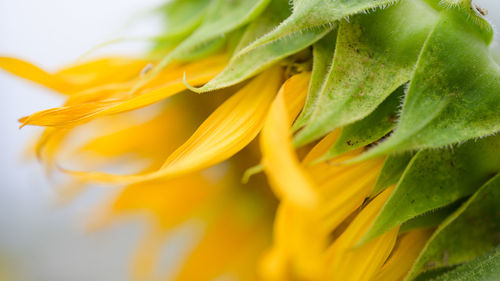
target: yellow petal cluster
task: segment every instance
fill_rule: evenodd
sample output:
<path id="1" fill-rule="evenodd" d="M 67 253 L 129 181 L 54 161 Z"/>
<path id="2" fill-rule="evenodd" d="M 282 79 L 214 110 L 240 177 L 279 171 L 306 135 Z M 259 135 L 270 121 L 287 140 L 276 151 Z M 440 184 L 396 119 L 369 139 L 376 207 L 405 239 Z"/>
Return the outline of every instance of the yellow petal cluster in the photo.
<path id="1" fill-rule="evenodd" d="M 226 55 L 215 55 L 195 62 L 170 64 L 145 81 L 145 76 L 158 62 L 152 60 L 111 57 L 82 63 L 51 73 L 18 59 L 0 57 L 0 67 L 14 74 L 65 94 L 66 100 L 63 106 L 38 112 L 20 119 L 22 125 L 42 125 L 46 129 L 35 145 L 38 155 L 49 166 L 67 166 L 59 161 L 63 151 L 69 151 L 69 159 L 77 159 L 83 172 L 64 170 L 75 178 L 73 184 L 78 190 L 90 182 L 120 184 L 115 197 L 95 211 L 92 222 L 94 227 L 107 225 L 126 215 L 140 214 L 150 224 L 134 256 L 131 274 L 135 280 L 211 280 L 221 277 L 234 277 L 239 280 L 270 280 L 397 281 L 405 277 L 432 230 L 414 230 L 399 236 L 399 226 L 364 244 L 358 244 L 370 227 L 394 188 L 390 187 L 374 198 L 369 198 L 385 158 L 379 158 L 349 165 L 343 164 L 363 152 L 363 148 L 346 153 L 328 161 L 318 162 L 340 135 L 340 129 L 333 131 L 312 147 L 295 150 L 290 129 L 305 103 L 311 74 L 307 71 L 286 77 L 285 66 L 276 65 L 240 85 L 200 96 L 187 92 L 189 85 L 201 85 L 212 79 L 227 65 Z M 201 225 L 198 239 L 187 256 L 180 259 L 178 269 L 163 277 L 156 269 L 163 244 L 171 234 L 190 223 Z M 239 182 L 245 169 L 260 163 L 266 177 L 257 175 L 244 185 Z M 97 171 L 102 169 L 142 161 L 146 163 L 125 174 Z M 71 136 L 79 133 L 85 135 L 84 140 L 71 148 Z M 138 113 L 144 108 L 152 114 L 147 118 Z"/>

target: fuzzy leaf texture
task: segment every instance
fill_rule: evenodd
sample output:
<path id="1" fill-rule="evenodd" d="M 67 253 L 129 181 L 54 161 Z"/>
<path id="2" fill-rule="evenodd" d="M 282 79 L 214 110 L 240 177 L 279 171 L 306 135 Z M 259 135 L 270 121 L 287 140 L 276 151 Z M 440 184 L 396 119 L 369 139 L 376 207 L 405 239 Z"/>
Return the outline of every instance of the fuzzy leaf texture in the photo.
<path id="1" fill-rule="evenodd" d="M 402 86 L 386 99 L 369 115 L 363 119 L 355 122 L 342 128 L 341 134 L 336 142 L 322 158 L 326 160 L 330 159 L 352 150 L 366 146 L 380 139 L 390 132 L 394 127 L 396 123 L 398 107 L 404 95 L 404 88 Z"/>
<path id="2" fill-rule="evenodd" d="M 332 68 L 324 80 L 324 84 L 321 88 L 318 100 L 313 108 L 307 108 L 308 112 L 302 113 L 310 116 L 304 127 L 295 137 L 295 145 L 300 146 L 322 137 L 335 128 L 358 121 L 371 113 L 394 91 L 409 80 L 421 49 L 428 34 L 437 20 L 437 13 L 423 1 L 403 1 L 387 9 L 378 11 L 367 15 L 358 15 L 350 22 L 344 22 L 340 24 Z"/>
<path id="3" fill-rule="evenodd" d="M 377 217 L 371 228 L 363 239 L 365 241 L 372 239 L 410 219 L 437 208 L 445 206 L 463 197 L 473 193 L 493 175 L 500 172 L 500 157 L 493 152 L 500 150 L 500 135 L 474 141 L 470 141 L 454 149 L 426 150 L 417 153 L 404 172 L 395 189 Z"/>
<path id="4" fill-rule="evenodd" d="M 410 162 L 414 155 L 413 153 L 404 153 L 398 154 L 389 155 L 384 162 L 384 164 L 378 176 L 374 187 L 371 194 L 374 196 L 378 194 L 390 185 L 397 184 L 404 171 Z"/>
<path id="5" fill-rule="evenodd" d="M 483 38 L 480 30 L 470 23 L 454 10 L 443 11 L 440 20 L 432 33 L 427 40 L 412 78 L 403 108 L 400 120 L 394 133 L 389 139 L 364 155 L 362 159 L 391 152 L 425 148 L 435 148 L 497 133 L 500 129 L 500 96 L 498 92 L 500 85 L 500 68 L 493 60 L 489 54 L 487 43 Z"/>
<path id="6" fill-rule="evenodd" d="M 410 280 L 422 271 L 442 267 L 447 267 L 461 264 L 472 260 L 478 256 L 488 252 L 490 249 L 500 245 L 498 238 L 498 233 L 500 233 L 500 175 L 497 175 L 482 187 L 458 210 L 443 222 L 430 239 L 417 260 L 406 280 Z"/>
<path id="7" fill-rule="evenodd" d="M 464 264 L 448 272 L 433 279 L 433 281 L 446 281 L 450 280 L 459 281 L 467 281 L 471 280 L 478 281 L 489 281 L 498 280 L 500 275 L 500 247 L 496 247 L 493 251 L 481 256 L 470 262 Z"/>
<path id="8" fill-rule="evenodd" d="M 308 0 L 304 1 L 294 1 L 293 13 L 273 30 L 258 39 L 235 55 L 225 70 L 219 75 L 201 88 L 191 90 L 198 92 L 205 92 L 231 86 L 240 82 L 258 73 L 279 60 L 297 52 L 313 44 L 334 29 L 336 21 L 367 10 L 394 3 L 393 0 Z"/>

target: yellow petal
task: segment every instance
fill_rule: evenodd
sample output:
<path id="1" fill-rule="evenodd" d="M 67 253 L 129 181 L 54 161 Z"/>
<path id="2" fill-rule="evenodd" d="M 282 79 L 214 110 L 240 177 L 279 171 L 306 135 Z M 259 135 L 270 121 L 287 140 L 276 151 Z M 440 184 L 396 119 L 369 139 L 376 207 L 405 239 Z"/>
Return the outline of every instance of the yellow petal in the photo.
<path id="1" fill-rule="evenodd" d="M 304 73 L 292 77 L 283 84 L 278 95 L 274 101 L 267 117 L 260 140 L 261 148 L 263 157 L 262 164 L 270 182 L 272 188 L 276 195 L 300 206 L 312 207 L 316 204 L 317 200 L 313 182 L 303 168 L 301 167 L 292 144 L 289 129 L 293 120 L 290 116 L 299 112 L 294 110 L 292 115 L 288 113 L 287 106 L 291 108 L 295 107 L 299 108 L 302 106 L 306 96 L 310 74 Z"/>
<path id="2" fill-rule="evenodd" d="M 133 156 L 144 158 L 151 160 L 159 165 L 164 161 L 168 154 L 172 153 L 175 148 L 179 146 L 188 134 L 187 130 L 189 122 L 184 113 L 185 107 L 178 103 L 166 105 L 159 114 L 152 119 L 138 124 L 136 122 L 120 130 L 94 138 L 83 146 L 79 148 L 79 152 L 92 156 L 100 156 L 105 159 L 131 154 Z M 108 120 L 101 130 L 105 132 L 111 127 L 116 127 L 115 118 Z M 122 117 L 121 114 L 118 118 Z"/>
<path id="3" fill-rule="evenodd" d="M 273 247 L 261 264 L 260 273 L 265 280 L 289 280 L 293 275 L 295 279 L 302 280 L 313 280 L 318 276 L 321 254 L 326 249 L 328 235 L 321 234 L 318 226 L 320 222 L 318 217 L 313 214 L 310 210 L 299 208 L 295 205 L 288 202 L 281 202 L 277 212 L 274 224 Z"/>
<path id="4" fill-rule="evenodd" d="M 170 155 L 162 167 L 157 171 L 140 175 L 132 175 L 124 176 L 101 173 L 73 173 L 87 180 L 103 182 L 133 182 L 151 180 L 160 178 L 165 179 L 176 177 L 198 170 L 204 169 L 219 163 L 229 158 L 249 144 L 256 136 L 263 126 L 266 114 L 281 82 L 282 72 L 280 67 L 274 67 L 255 78 L 215 110 L 186 142 Z"/>
<path id="5" fill-rule="evenodd" d="M 180 92 L 186 89 L 183 79 L 184 72 L 188 73 L 188 83 L 195 85 L 203 84 L 210 80 L 221 71 L 225 64 L 225 57 L 217 56 L 189 64 L 166 75 L 171 79 L 164 82 L 160 86 L 151 88 L 144 88 L 144 90 L 131 94 L 127 92 L 123 92 L 117 97 L 107 99 L 76 104 L 67 105 L 62 107 L 45 110 L 20 119 L 22 126 L 26 125 L 53 126 L 72 126 L 90 121 L 96 117 L 124 112 L 144 107 L 150 105 Z M 154 80 L 147 84 L 143 87 L 151 87 L 158 81 Z"/>
<path id="6" fill-rule="evenodd" d="M 406 276 L 423 248 L 431 235 L 433 231 L 430 229 L 418 229 L 420 230 L 415 230 L 402 235 L 398 240 L 396 246 L 387 262 L 384 265 L 373 281 L 400 281 Z"/>
<path id="7" fill-rule="evenodd" d="M 50 73 L 28 62 L 19 59 L 7 57 L 0 57 L 0 67 L 13 74 L 32 81 L 65 94 L 71 94 L 89 88 L 112 83 L 122 82 L 139 76 L 142 69 L 151 62 L 142 59 L 120 58 L 105 58 L 92 61 L 70 67 L 55 73 Z"/>
<path id="8" fill-rule="evenodd" d="M 73 85 L 72 91 L 76 92 L 82 90 L 99 86 L 127 81 L 139 77 L 142 71 L 147 70 L 148 66 L 153 65 L 153 61 L 144 59 L 121 57 L 105 57 L 74 65 L 67 67 L 56 72 L 53 75 Z"/>
<path id="9" fill-rule="evenodd" d="M 71 90 L 71 84 L 50 73 L 49 73 L 34 65 L 25 61 L 19 59 L 7 57 L 0 57 L 0 68 L 1 68 L 15 75 L 42 85 L 60 92 L 67 93 L 70 88 Z"/>
<path id="10" fill-rule="evenodd" d="M 352 281 L 360 281 L 371 280 L 378 272 L 390 254 L 394 246 L 399 231 L 399 227 L 394 228 L 377 238 L 361 246 L 355 247 L 359 240 L 363 237 L 370 227 L 384 204 L 394 188 L 392 187 L 387 189 L 379 195 L 364 208 L 349 225 L 346 229 L 332 245 L 328 250 L 328 256 L 327 261 L 324 267 L 326 270 L 325 280 Z"/>

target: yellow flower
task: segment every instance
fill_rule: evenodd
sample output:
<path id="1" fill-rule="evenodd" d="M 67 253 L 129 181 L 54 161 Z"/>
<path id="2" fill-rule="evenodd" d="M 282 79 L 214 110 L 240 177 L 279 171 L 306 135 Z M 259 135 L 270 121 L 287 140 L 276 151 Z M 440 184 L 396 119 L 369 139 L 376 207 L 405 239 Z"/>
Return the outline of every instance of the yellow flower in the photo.
<path id="1" fill-rule="evenodd" d="M 224 67 L 224 56 L 215 56 L 198 62 L 167 67 L 156 77 L 138 91 L 129 93 L 140 76 L 141 70 L 151 62 L 139 59 L 102 59 L 67 68 L 54 74 L 49 74 L 25 62 L 8 58 L 0 60 L 2 68 L 69 95 L 64 107 L 39 112 L 22 119 L 23 124 L 48 126 L 37 147 L 45 159 L 53 159 L 64 144 L 67 136 L 82 127 L 93 125 L 101 136 L 93 136 L 75 149 L 74 154 L 91 160 L 88 165 L 101 166 L 103 161 L 127 157 L 149 160 L 149 164 L 137 174 L 120 175 L 97 172 L 68 172 L 75 175 L 79 184 L 89 181 L 128 184 L 113 201 L 95 211 L 93 226 L 110 224 L 115 217 L 138 212 L 153 215 L 151 229 L 140 244 L 134 260 L 133 275 L 136 280 L 151 280 L 162 243 L 173 228 L 193 218 L 200 218 L 207 222 L 206 233 L 176 275 L 175 280 L 208 280 L 222 274 L 237 274 L 243 281 L 258 278 L 265 280 L 370 280 L 376 276 L 390 276 L 388 280 L 398 280 L 400 274 L 394 272 L 394 258 L 388 258 L 396 242 L 397 229 L 365 245 L 355 246 L 390 193 L 389 189 L 364 206 L 383 162 L 383 158 L 352 165 L 339 164 L 360 154 L 362 149 L 347 153 L 327 162 L 314 163 L 338 138 L 339 130 L 334 131 L 313 147 L 302 162 L 294 150 L 289 129 L 305 103 L 311 73 L 305 72 L 291 76 L 283 83 L 283 67 L 275 66 L 259 75 L 242 87 L 220 92 L 235 92 L 215 109 L 187 140 L 186 128 L 193 127 L 192 117 L 199 106 L 214 107 L 199 103 L 200 97 L 187 95 L 162 105 L 151 120 L 135 122 L 132 113 L 121 113 L 149 105 L 183 90 L 182 74 L 187 72 L 190 84 L 203 84 Z M 274 202 L 265 189 L 265 183 L 255 179 L 245 186 L 239 185 L 239 174 L 258 160 L 255 150 L 239 152 L 246 147 L 258 145 L 252 141 L 260 131 L 261 164 L 276 195 L 281 201 L 274 224 L 273 242 L 269 245 Z M 113 77 L 107 85 L 104 81 L 114 65 L 120 64 L 129 77 Z M 250 188 L 258 188 L 258 205 L 251 203 L 257 199 L 241 197 Z M 409 233 L 402 237 L 401 245 L 411 238 L 417 243 L 426 242 L 427 236 L 413 236 Z M 396 247 L 395 255 L 401 255 L 410 266 L 415 252 L 407 253 Z M 241 210 L 241 199 L 252 205 L 250 210 Z M 228 162 L 232 168 L 216 165 L 224 161 Z M 240 212 L 256 213 L 246 219 Z M 119 123 L 126 124 L 120 129 L 111 130 Z"/>
<path id="2" fill-rule="evenodd" d="M 439 92 L 449 93 L 445 98 L 421 102 L 419 88 L 434 89 L 428 82 L 455 85 L 460 79 L 445 80 L 457 69 L 436 72 L 427 80 L 417 75 L 442 66 L 447 57 L 423 46 L 424 42 L 439 41 L 440 27 L 461 18 L 453 13 L 461 3 L 439 8 L 428 1 L 403 1 L 391 8 L 344 23 L 339 20 L 372 8 L 385 7 L 395 1 L 292 1 L 295 9 L 287 19 L 291 4 L 284 0 L 213 1 L 211 5 L 198 4 L 193 6 L 171 2 L 180 11 L 195 9 L 186 19 L 189 25 L 165 36 L 176 48 L 155 49 L 167 53 L 162 59 L 111 57 L 81 63 L 50 73 L 19 59 L 0 57 L 0 68 L 64 94 L 66 100 L 62 106 L 38 112 L 20 119 L 21 125 L 43 126 L 45 130 L 34 146 L 38 157 L 50 168 L 58 167 L 71 178 L 68 191 L 76 193 L 91 182 L 118 186 L 115 198 L 95 210 L 91 219 L 92 227 L 102 227 L 125 215 L 142 214 L 149 227 L 135 254 L 131 271 L 134 280 L 211 280 L 224 277 L 240 280 L 369 281 L 400 281 L 414 273 L 420 273 L 424 247 L 439 224 L 441 230 L 457 216 L 431 217 L 439 222 L 404 225 L 412 219 L 425 217 L 427 211 L 445 207 L 475 191 L 454 181 L 444 181 L 441 171 L 462 174 L 468 170 L 455 163 L 452 152 L 434 157 L 426 154 L 424 150 L 495 133 L 493 125 L 464 129 L 441 114 L 464 115 L 454 98 L 466 99 L 461 86 L 438 85 Z M 156 269 L 163 244 L 172 233 L 191 222 L 199 223 L 199 239 L 169 276 L 159 276 Z M 407 181 L 417 182 L 426 173 L 438 176 L 427 182 L 426 190 L 450 185 L 459 186 L 448 195 L 422 193 L 419 203 L 409 200 L 409 193 L 420 195 L 414 184 L 410 191 L 399 189 Z M 483 184 L 498 172 L 498 159 L 488 159 L 474 171 L 470 185 Z M 401 98 L 411 99 L 403 108 L 398 128 L 396 123 Z M 488 40 L 488 31 L 480 29 L 474 40 Z M 240 181 L 245 172 L 255 175 L 245 185 Z M 416 111 L 421 104 L 432 107 L 429 114 Z M 419 22 L 423 16 L 438 27 L 432 32 L 429 24 Z M 408 206 L 402 206 L 392 198 L 408 199 Z M 410 18 L 400 18 L 402 11 L 410 10 Z M 492 113 L 482 119 L 496 124 Z M 421 148 L 417 156 L 402 153 Z M 491 145 L 471 151 L 485 153 Z M 393 34 L 392 25 L 402 30 L 397 36 Z M 475 159 L 464 151 L 462 160 Z M 400 215 L 394 206 L 405 209 Z M 403 86 L 411 79 L 407 91 Z M 448 133 L 456 129 L 456 136 Z"/>

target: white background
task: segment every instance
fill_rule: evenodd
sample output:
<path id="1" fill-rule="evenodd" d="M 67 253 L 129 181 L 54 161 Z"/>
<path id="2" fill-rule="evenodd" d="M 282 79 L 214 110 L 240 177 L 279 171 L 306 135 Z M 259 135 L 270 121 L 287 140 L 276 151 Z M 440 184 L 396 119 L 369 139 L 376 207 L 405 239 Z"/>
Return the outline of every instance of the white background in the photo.
<path id="1" fill-rule="evenodd" d="M 18 131 L 17 118 L 42 109 L 58 106 L 62 100 L 49 91 L 8 75 L 0 71 L 0 268 L 8 268 L 13 281 L 127 281 L 128 264 L 136 242 L 142 231 L 140 225 L 132 223 L 120 224 L 107 230 L 89 235 L 84 231 L 81 221 L 90 205 L 104 195 L 102 190 L 96 189 L 90 190 L 80 199 L 69 207 L 62 208 L 55 205 L 55 196 L 38 163 L 22 160 L 21 155 L 37 129 L 28 127 Z M 118 37 L 125 23 L 142 11 L 162 3 L 158 0 L 0 0 L 0 54 L 21 57 L 49 69 L 71 62 L 96 44 Z M 490 11 L 489 18 L 500 26 L 500 2 L 496 0 L 477 1 Z M 135 35 L 153 34 L 155 24 L 146 23 L 133 29 Z M 113 51 L 138 50 L 143 46 L 126 46 L 113 47 Z"/>

